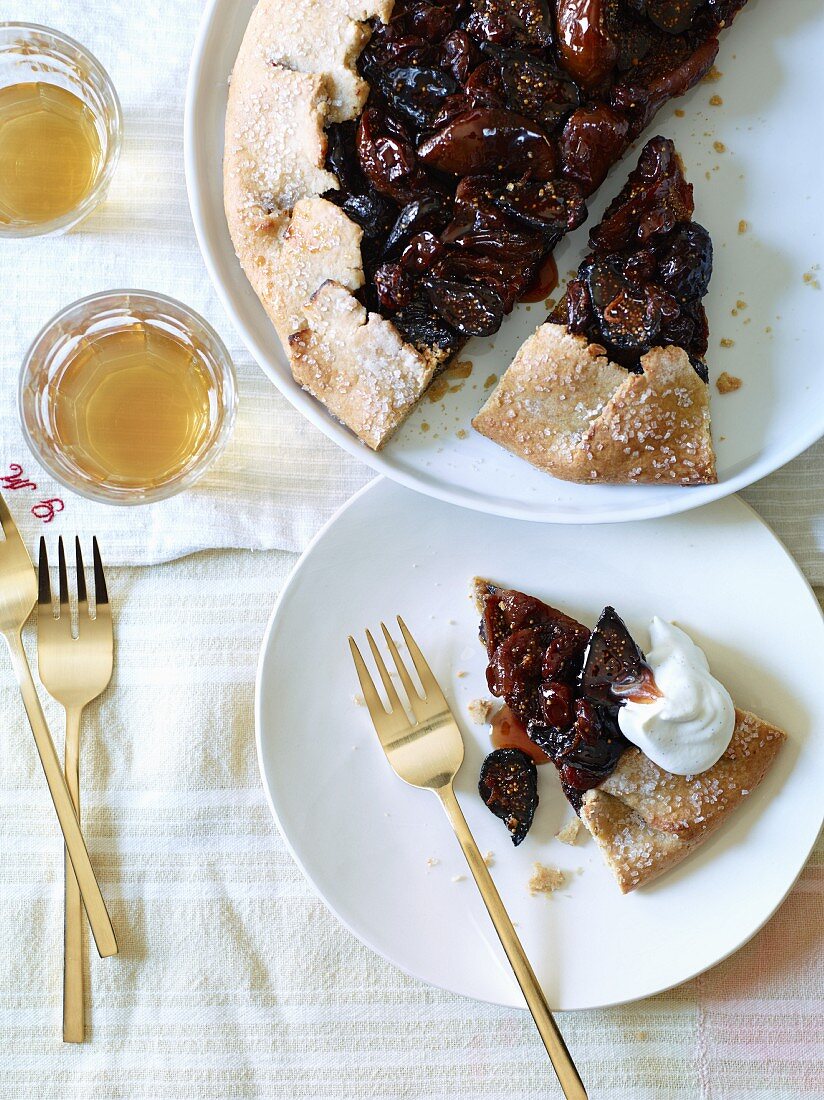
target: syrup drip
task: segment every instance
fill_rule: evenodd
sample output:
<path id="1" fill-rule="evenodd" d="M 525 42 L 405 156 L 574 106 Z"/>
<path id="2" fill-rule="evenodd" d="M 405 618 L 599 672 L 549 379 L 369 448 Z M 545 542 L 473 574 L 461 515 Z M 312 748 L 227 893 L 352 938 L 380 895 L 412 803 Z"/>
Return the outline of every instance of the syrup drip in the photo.
<path id="1" fill-rule="evenodd" d="M 557 266 L 554 257 L 551 253 L 544 262 L 533 284 L 521 297 L 521 302 L 528 303 L 535 303 L 543 301 L 557 288 L 559 280 Z"/>
<path id="2" fill-rule="evenodd" d="M 639 704 L 650 704 L 661 698 L 663 694 L 656 684 L 652 670 L 645 666 L 641 678 L 622 684 L 615 683 L 611 687 L 611 693 L 622 701 L 628 701 Z"/>
<path id="3" fill-rule="evenodd" d="M 526 730 L 523 725 L 505 704 L 495 714 L 492 719 L 491 740 L 494 749 L 517 749 L 523 752 L 533 760 L 536 765 L 548 764 L 550 757 L 528 737 Z"/>

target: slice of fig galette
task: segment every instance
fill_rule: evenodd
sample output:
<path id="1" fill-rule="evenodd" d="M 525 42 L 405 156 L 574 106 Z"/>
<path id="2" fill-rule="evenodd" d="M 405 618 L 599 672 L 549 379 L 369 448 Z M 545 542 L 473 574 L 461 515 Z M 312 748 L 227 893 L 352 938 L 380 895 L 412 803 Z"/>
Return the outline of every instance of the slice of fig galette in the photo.
<path id="1" fill-rule="evenodd" d="M 593 631 L 534 597 L 476 579 L 473 596 L 482 615 L 480 633 L 489 657 L 487 676 L 490 692 L 505 701 L 494 722 L 505 734 L 483 765 L 479 790 L 490 809 L 506 823 L 516 845 L 525 838 L 537 805 L 537 764 L 551 761 L 557 767 L 564 793 L 595 840 L 623 892 L 630 892 L 679 863 L 729 817 L 762 780 L 785 741 L 784 731 L 735 706 L 725 688 L 711 675 L 705 655 L 680 628 L 655 618 L 651 627 L 652 648 L 646 658 L 613 608 L 606 607 Z"/>
<path id="2" fill-rule="evenodd" d="M 586 218 L 586 201 L 667 99 L 684 94 L 710 70 L 718 49 L 718 37 L 746 0 L 397 0 L 261 0 L 251 17 L 232 76 L 226 122 L 224 189 L 228 226 L 243 269 L 281 336 L 296 380 L 374 450 L 383 446 L 409 414 L 432 380 L 470 337 L 490 337 L 519 300 L 548 286 L 555 245 Z"/>
<path id="3" fill-rule="evenodd" d="M 693 192 L 671 141 L 658 136 L 645 145 L 637 166 L 589 238 L 591 250 L 552 317 L 525 343 L 472 424 L 478 431 L 548 473 L 569 481 L 695 485 L 717 481 L 711 430 L 707 370 L 704 359 L 708 344 L 708 326 L 703 304 L 712 272 L 713 252 L 709 232 L 693 220 Z"/>

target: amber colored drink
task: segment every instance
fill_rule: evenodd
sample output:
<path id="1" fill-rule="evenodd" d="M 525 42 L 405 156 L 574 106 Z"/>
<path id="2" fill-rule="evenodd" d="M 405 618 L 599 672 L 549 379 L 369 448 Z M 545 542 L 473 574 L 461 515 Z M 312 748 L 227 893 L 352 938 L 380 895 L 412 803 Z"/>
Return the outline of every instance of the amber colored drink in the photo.
<path id="1" fill-rule="evenodd" d="M 201 449 L 211 432 L 214 380 L 193 349 L 161 329 L 139 324 L 84 340 L 64 366 L 49 395 L 56 442 L 69 460 L 92 479 L 125 488 L 149 489 L 174 479 Z"/>
<path id="2" fill-rule="evenodd" d="M 80 206 L 92 190 L 98 178 L 103 157 L 103 149 L 94 114 L 84 102 L 70 91 L 57 85 L 39 82 L 27 82 L 0 87 L 0 224 L 41 225 L 61 218 Z"/>

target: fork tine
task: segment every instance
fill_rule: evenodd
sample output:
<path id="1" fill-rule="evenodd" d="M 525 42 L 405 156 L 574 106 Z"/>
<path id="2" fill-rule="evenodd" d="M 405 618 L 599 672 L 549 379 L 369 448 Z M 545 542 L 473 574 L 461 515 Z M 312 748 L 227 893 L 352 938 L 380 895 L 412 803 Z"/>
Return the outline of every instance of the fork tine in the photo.
<path id="1" fill-rule="evenodd" d="M 52 610 L 52 597 L 50 585 L 49 566 L 46 543 L 45 538 L 41 536 L 39 547 L 38 578 L 38 603 L 44 610 L 47 606 L 50 614 Z"/>
<path id="2" fill-rule="evenodd" d="M 387 717 L 387 712 L 379 695 L 363 658 L 352 636 L 348 638 L 350 649 L 366 704 L 373 722 L 379 730 L 379 722 Z"/>
<path id="3" fill-rule="evenodd" d="M 445 702 L 442 690 L 422 653 L 413 638 L 402 618 L 398 615 L 397 620 L 422 685 L 426 697 L 428 701 L 436 700 Z"/>
<path id="4" fill-rule="evenodd" d="M 88 605 L 85 573 L 80 541 L 76 536 L 75 544 L 77 599 L 78 597 L 78 608 L 79 612 L 88 613 Z"/>
<path id="5" fill-rule="evenodd" d="M 366 634 L 368 642 L 390 704 L 390 712 L 400 713 L 404 714 L 404 709 L 379 650 L 370 631 L 367 629 Z"/>
<path id="6" fill-rule="evenodd" d="M 97 539 L 94 536 L 93 541 L 94 576 L 95 588 L 95 600 L 97 609 L 102 605 L 107 605 L 109 601 L 106 582 Z"/>
<path id="7" fill-rule="evenodd" d="M 381 622 L 381 628 L 392 657 L 414 713 L 417 718 L 421 717 L 419 704 L 424 702 L 415 686 L 401 657 L 394 641 L 385 624 Z"/>
<path id="8" fill-rule="evenodd" d="M 61 535 L 58 544 L 59 600 L 61 611 L 61 615 L 69 606 L 69 594 L 66 561 L 63 540 Z"/>

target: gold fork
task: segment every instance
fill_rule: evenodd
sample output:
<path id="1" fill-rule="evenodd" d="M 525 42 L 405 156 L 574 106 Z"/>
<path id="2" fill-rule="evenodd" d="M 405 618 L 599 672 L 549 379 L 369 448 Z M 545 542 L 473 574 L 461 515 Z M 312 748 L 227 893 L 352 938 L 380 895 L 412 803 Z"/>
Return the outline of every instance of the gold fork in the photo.
<path id="1" fill-rule="evenodd" d="M 80 821 L 79 764 L 81 719 L 84 708 L 104 691 L 110 682 L 113 670 L 113 628 L 106 583 L 97 541 L 93 538 L 93 571 L 95 594 L 95 617 L 91 618 L 80 541 L 75 542 L 77 607 L 77 631 L 73 634 L 66 560 L 62 536 L 58 544 L 59 614 L 54 613 L 45 538 L 40 539 L 38 607 L 38 663 L 41 682 L 52 697 L 64 707 L 66 723 L 65 754 L 65 777 L 77 816 Z M 83 1043 L 85 1036 L 84 970 L 82 942 L 82 905 L 76 877 L 70 862 L 65 860 L 65 880 L 63 1040 L 68 1043 Z"/>
<path id="2" fill-rule="evenodd" d="M 463 815 L 453 789 L 454 778 L 464 760 L 464 746 L 461 733 L 437 680 L 402 619 L 398 616 L 398 623 L 424 692 L 423 696 L 418 692 L 386 626 L 382 623 L 381 628 L 416 721 L 410 722 L 370 630 L 365 633 L 389 703 L 389 711 L 385 708 L 354 639 L 349 637 L 350 648 L 369 713 L 389 763 L 401 779 L 413 786 L 433 791 L 439 798 L 452 825 L 479 890 L 533 1017 L 565 1095 L 570 1100 L 587 1100 L 587 1094 L 527 957 Z"/>
<path id="3" fill-rule="evenodd" d="M 21 632 L 35 605 L 37 597 L 37 581 L 31 560 L 4 501 L 0 495 L 0 524 L 4 537 L 0 542 L 0 633 L 5 638 L 37 748 L 67 848 L 79 885 L 99 954 L 103 957 L 115 955 L 118 950 L 117 942 L 74 810 L 73 804 L 54 745 L 44 717 L 22 642 Z"/>

